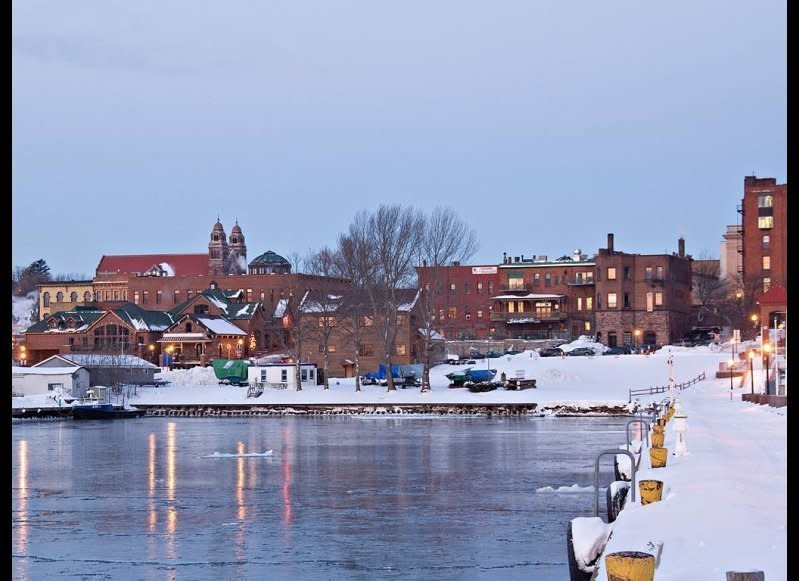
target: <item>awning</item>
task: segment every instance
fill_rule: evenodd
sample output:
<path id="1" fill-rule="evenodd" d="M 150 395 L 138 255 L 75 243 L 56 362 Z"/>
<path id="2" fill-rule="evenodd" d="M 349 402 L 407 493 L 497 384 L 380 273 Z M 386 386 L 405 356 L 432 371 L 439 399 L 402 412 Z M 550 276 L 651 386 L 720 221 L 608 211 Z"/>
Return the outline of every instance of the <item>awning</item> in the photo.
<path id="1" fill-rule="evenodd" d="M 208 339 L 206 335 L 202 333 L 166 333 L 156 342 L 163 343 L 211 343 L 213 340 Z"/>

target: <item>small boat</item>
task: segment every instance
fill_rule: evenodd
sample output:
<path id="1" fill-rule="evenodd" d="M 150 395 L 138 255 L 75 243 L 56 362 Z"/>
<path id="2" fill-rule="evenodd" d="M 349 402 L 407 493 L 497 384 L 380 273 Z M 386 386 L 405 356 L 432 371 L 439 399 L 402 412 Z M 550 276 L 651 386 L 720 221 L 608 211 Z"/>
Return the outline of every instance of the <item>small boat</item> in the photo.
<path id="1" fill-rule="evenodd" d="M 457 370 L 445 375 L 445 376 L 450 382 L 450 387 L 463 387 L 465 382 L 467 379 L 467 375 L 471 368 L 467 368 L 463 370 Z"/>
<path id="2" fill-rule="evenodd" d="M 145 415 L 145 411 L 132 407 L 128 407 L 116 406 L 109 402 L 100 401 L 96 394 L 93 390 L 88 390 L 85 397 L 76 399 L 72 404 L 72 415 L 73 419 L 83 420 L 92 419 L 115 419 L 135 417 L 140 417 Z"/>
<path id="3" fill-rule="evenodd" d="M 486 383 L 491 382 L 494 378 L 496 374 L 496 369 L 469 369 L 466 374 L 466 381 L 473 383 Z"/>

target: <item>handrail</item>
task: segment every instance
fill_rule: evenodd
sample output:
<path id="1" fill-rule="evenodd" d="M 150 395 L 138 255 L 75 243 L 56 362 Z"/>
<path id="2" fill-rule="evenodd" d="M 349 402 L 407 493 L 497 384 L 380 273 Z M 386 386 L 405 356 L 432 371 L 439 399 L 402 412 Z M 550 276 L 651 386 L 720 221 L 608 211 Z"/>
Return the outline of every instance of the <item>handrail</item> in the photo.
<path id="1" fill-rule="evenodd" d="M 642 419 L 636 419 L 628 420 L 626 428 L 627 442 L 627 448 L 629 451 L 631 444 L 629 429 L 630 425 L 634 423 L 643 424 L 646 426 L 646 443 L 648 448 L 650 446 L 649 433 L 650 427 L 649 423 Z"/>
<path id="2" fill-rule="evenodd" d="M 659 386 L 654 387 L 635 389 L 629 389 L 628 403 L 632 403 L 633 395 L 652 395 L 665 392 L 670 391 L 670 386 Z M 702 380 L 706 379 L 706 373 L 704 371 L 696 377 L 683 383 L 674 385 L 673 388 L 680 391 Z"/>
<path id="3" fill-rule="evenodd" d="M 631 470 L 631 498 L 634 503 L 635 499 L 635 485 L 636 465 L 635 456 L 628 450 L 616 449 L 602 450 L 598 455 L 595 462 L 594 483 L 595 500 L 594 505 L 595 513 L 595 517 L 599 517 L 599 500 L 598 493 L 599 487 L 598 482 L 599 478 L 598 474 L 599 470 L 599 460 L 601 456 L 610 454 L 615 455 L 620 453 L 625 454 L 630 457 L 632 469 Z"/>

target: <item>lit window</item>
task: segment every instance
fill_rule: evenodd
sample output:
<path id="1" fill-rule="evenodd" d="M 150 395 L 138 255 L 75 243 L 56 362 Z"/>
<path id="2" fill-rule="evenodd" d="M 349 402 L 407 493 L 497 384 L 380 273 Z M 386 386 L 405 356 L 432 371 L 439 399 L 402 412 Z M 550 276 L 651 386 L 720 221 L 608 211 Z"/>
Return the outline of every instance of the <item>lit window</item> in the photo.
<path id="1" fill-rule="evenodd" d="M 763 280 L 763 291 L 764 293 L 768 291 L 770 287 L 771 283 L 771 278 L 769 277 L 764 277 Z"/>
<path id="2" fill-rule="evenodd" d="M 578 312 L 583 310 L 583 298 L 581 297 L 577 297 L 577 310 Z"/>
<path id="3" fill-rule="evenodd" d="M 616 293 L 608 293 L 607 303 L 607 307 L 610 308 L 616 308 L 617 306 L 617 297 Z"/>
<path id="4" fill-rule="evenodd" d="M 508 278 L 508 286 L 509 290 L 524 290 L 524 282 L 523 278 Z"/>
<path id="5" fill-rule="evenodd" d="M 609 267 L 608 270 L 607 275 L 607 279 L 610 280 L 616 280 L 616 268 L 614 267 Z"/>
<path id="6" fill-rule="evenodd" d="M 655 291 L 655 305 L 658 306 L 662 306 L 663 304 L 663 294 L 661 291 L 657 291 L 656 293 Z"/>
<path id="7" fill-rule="evenodd" d="M 140 300 L 139 295 L 139 291 L 134 291 L 134 304 L 138 305 Z"/>
<path id="8" fill-rule="evenodd" d="M 762 236 L 761 245 L 761 249 L 765 250 L 769 250 L 770 248 L 770 235 L 764 235 Z"/>
<path id="9" fill-rule="evenodd" d="M 770 270 L 771 265 L 770 260 L 770 256 L 763 256 L 762 259 L 762 269 L 765 270 Z"/>
<path id="10" fill-rule="evenodd" d="M 758 229 L 769 229 L 773 228 L 773 216 L 758 216 Z"/>
<path id="11" fill-rule="evenodd" d="M 593 309 L 593 297 L 586 297 L 586 310 L 589 311 Z"/>
<path id="12" fill-rule="evenodd" d="M 483 287 L 483 283 L 481 282 L 477 282 L 477 292 L 478 294 L 482 294 Z"/>
<path id="13" fill-rule="evenodd" d="M 451 319 L 456 319 L 457 317 L 457 308 L 453 306 L 454 307 L 449 307 L 448 312 L 448 318 Z"/>
<path id="14" fill-rule="evenodd" d="M 585 321 L 584 324 L 584 330 L 588 332 L 589 331 L 591 331 L 591 322 L 589 321 Z"/>
<path id="15" fill-rule="evenodd" d="M 652 312 L 654 309 L 654 296 L 652 292 L 647 292 L 646 295 L 646 308 L 647 312 Z"/>
<path id="16" fill-rule="evenodd" d="M 399 355 L 405 355 L 406 353 L 406 348 L 405 344 L 398 344 L 396 347 L 396 354 Z"/>
<path id="17" fill-rule="evenodd" d="M 769 193 L 764 193 L 758 196 L 758 208 L 768 208 L 773 207 L 773 196 Z"/>
<path id="18" fill-rule="evenodd" d="M 647 281 L 652 280 L 653 276 L 653 269 L 650 265 L 645 268 L 645 278 Z"/>
<path id="19" fill-rule="evenodd" d="M 477 312 L 477 317 L 478 319 L 482 319 L 483 317 L 483 311 L 482 309 L 478 309 Z"/>

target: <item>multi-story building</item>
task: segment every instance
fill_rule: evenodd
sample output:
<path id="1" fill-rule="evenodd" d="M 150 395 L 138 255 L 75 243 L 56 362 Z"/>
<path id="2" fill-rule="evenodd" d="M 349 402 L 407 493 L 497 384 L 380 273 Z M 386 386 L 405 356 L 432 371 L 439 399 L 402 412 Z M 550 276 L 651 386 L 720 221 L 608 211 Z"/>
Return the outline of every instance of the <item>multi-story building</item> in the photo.
<path id="1" fill-rule="evenodd" d="M 93 281 L 89 280 L 82 281 L 74 280 L 72 281 L 54 281 L 37 285 L 39 305 L 39 321 L 53 313 L 69 310 L 80 304 L 91 303 L 94 296 L 94 290 Z"/>
<path id="2" fill-rule="evenodd" d="M 418 286 L 426 291 L 431 301 L 432 311 L 431 316 L 434 328 L 449 340 L 486 339 L 494 334 L 491 318 L 492 297 L 498 289 L 499 269 L 497 265 L 483 265 L 465 266 L 456 261 L 451 265 L 434 267 L 428 266 L 417 267 Z"/>
<path id="3" fill-rule="evenodd" d="M 498 294 L 492 296 L 491 320 L 493 337 L 499 339 L 511 338 L 524 339 L 561 339 L 594 334 L 594 282 L 595 262 L 578 249 L 570 255 L 565 255 L 550 261 L 545 255 L 532 258 L 504 256 L 499 268 Z"/>
<path id="4" fill-rule="evenodd" d="M 611 232 L 608 236 L 607 248 L 600 248 L 596 257 L 596 293 L 595 308 L 597 340 L 609 346 L 650 344 L 663 345 L 677 341 L 690 327 L 691 302 L 692 258 L 685 254 L 685 242 L 681 237 L 678 241 L 678 251 L 672 254 L 644 255 L 619 252 L 614 247 L 614 236 Z"/>
<path id="5" fill-rule="evenodd" d="M 775 178 L 759 178 L 747 175 L 744 179 L 744 194 L 739 210 L 741 216 L 742 290 L 746 293 L 753 293 L 758 297 L 775 284 L 787 289 L 787 184 L 777 184 Z"/>

